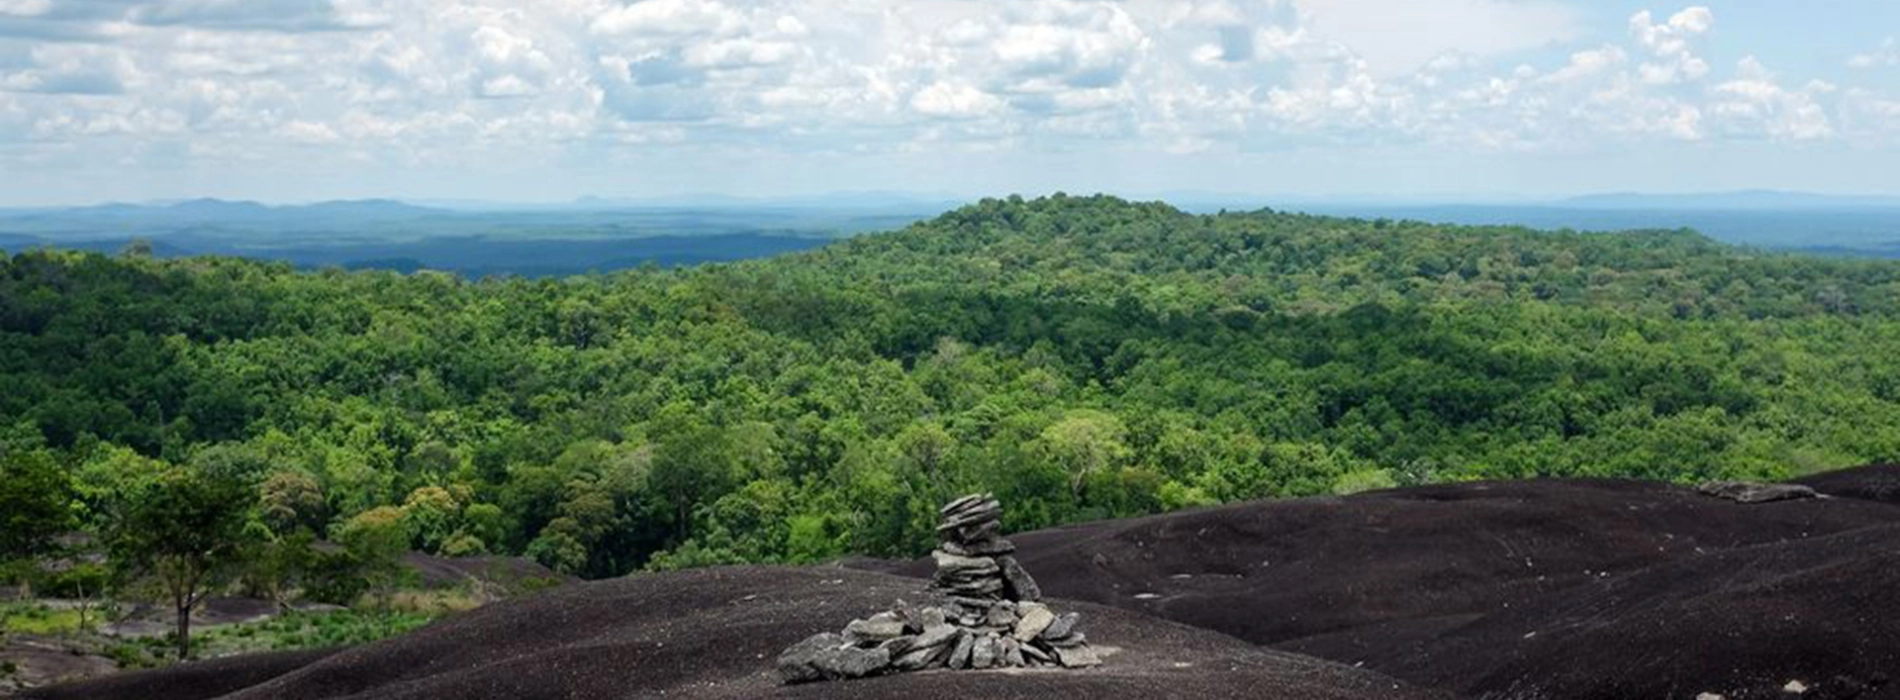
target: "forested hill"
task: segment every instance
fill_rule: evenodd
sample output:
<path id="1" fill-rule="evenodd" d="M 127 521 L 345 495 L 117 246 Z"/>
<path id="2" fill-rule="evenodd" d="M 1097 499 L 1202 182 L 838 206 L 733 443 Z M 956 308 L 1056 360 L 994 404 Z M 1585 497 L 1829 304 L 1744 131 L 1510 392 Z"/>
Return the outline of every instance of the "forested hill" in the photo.
<path id="1" fill-rule="evenodd" d="M 1061 197 L 985 201 L 903 230 L 764 261 L 550 280 L 340 271 L 298 272 L 285 265 L 216 258 L 165 260 L 34 250 L 0 262 L 0 446 L 10 459 L 54 459 L 72 480 L 82 527 L 117 493 L 177 463 L 256 485 L 260 523 L 325 532 L 358 518 L 399 518 L 422 550 L 522 552 L 565 571 L 603 577 L 638 568 L 734 561 L 808 561 L 846 553 L 916 554 L 928 546 L 936 504 L 973 489 L 994 490 L 1010 504 L 1009 530 L 1224 501 L 1486 477 L 1613 475 L 1677 480 L 1778 476 L 1900 457 L 1900 264 L 1775 255 L 1722 246 L 1690 232 L 1554 233 L 1254 212 L 1197 217 L 1160 204 Z"/>

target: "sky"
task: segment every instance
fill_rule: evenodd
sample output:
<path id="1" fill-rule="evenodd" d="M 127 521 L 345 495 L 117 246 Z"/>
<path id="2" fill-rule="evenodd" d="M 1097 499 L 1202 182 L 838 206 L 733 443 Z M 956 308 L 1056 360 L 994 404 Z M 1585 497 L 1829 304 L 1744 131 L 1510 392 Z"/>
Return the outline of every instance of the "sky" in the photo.
<path id="1" fill-rule="evenodd" d="M 709 193 L 756 197 L 891 190 L 957 197 L 1057 191 L 1491 200 L 1619 191 L 1675 192 L 1769 189 L 1900 195 L 1900 2 L 1748 0 L 1683 4 L 1605 0 L 578 0 L 0 0 L 0 205 L 23 206 L 212 196 L 286 202 L 365 197 L 532 201 Z"/>

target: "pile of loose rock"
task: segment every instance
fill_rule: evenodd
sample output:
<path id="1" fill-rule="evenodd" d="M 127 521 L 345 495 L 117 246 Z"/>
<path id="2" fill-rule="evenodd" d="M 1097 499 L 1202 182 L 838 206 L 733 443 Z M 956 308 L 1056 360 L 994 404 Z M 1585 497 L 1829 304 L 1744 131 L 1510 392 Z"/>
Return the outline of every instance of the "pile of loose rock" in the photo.
<path id="1" fill-rule="evenodd" d="M 941 668 L 950 670 L 1047 667 L 1080 668 L 1100 664 L 1100 659 L 1077 628 L 1079 613 L 1058 614 L 1039 602 L 1042 595 L 1034 580 L 1013 557 L 1014 545 L 999 536 L 1001 504 L 987 493 L 959 498 L 941 509 L 942 523 L 937 529 L 942 544 L 932 553 L 938 568 L 930 588 L 936 604 L 911 605 L 899 600 L 895 609 L 853 621 L 839 634 L 821 633 L 792 646 L 778 657 L 778 672 L 788 682 L 857 678 L 876 674 Z"/>

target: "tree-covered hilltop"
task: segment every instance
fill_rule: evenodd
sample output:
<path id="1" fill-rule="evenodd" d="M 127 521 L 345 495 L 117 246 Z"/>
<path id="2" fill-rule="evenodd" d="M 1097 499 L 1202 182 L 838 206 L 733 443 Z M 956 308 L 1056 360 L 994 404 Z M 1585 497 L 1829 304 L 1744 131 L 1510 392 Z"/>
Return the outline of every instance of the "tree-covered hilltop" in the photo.
<path id="1" fill-rule="evenodd" d="M 604 577 L 637 568 L 731 561 L 808 561 L 849 552 L 906 556 L 926 549 L 937 505 L 962 491 L 992 490 L 1009 503 L 1009 530 L 1224 501 L 1486 477 L 1607 475 L 1679 480 L 1767 477 L 1900 457 L 1900 264 L 1775 255 L 1722 246 L 1688 231 L 1587 234 L 1327 218 L 1268 211 L 1197 216 L 1158 204 L 1063 196 L 985 201 L 908 228 L 766 261 L 552 280 L 320 270 L 223 258 L 169 260 L 34 250 L 0 259 L 0 448 L 9 462 L 60 465 L 84 526 L 110 523 L 116 494 L 137 491 L 176 464 L 247 484 L 257 529 L 334 536 L 392 523 L 424 551 L 524 553 L 563 570 Z"/>

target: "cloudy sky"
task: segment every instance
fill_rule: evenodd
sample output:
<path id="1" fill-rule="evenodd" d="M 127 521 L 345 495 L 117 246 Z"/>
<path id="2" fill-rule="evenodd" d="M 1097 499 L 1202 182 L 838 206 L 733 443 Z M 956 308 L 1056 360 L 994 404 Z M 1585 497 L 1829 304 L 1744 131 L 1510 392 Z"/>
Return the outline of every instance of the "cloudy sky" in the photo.
<path id="1" fill-rule="evenodd" d="M 1481 198 L 1629 190 L 1678 191 L 1765 188 L 1900 195 L 1900 2 L 1744 0 L 1681 6 L 1614 0 L 627 0 L 0 0 L 0 205 L 211 196 L 286 201 L 375 196 L 536 201 L 709 192 L 759 196 L 862 190 L 971 194 L 1114 191 Z"/>

